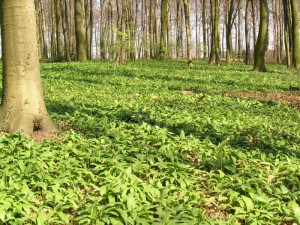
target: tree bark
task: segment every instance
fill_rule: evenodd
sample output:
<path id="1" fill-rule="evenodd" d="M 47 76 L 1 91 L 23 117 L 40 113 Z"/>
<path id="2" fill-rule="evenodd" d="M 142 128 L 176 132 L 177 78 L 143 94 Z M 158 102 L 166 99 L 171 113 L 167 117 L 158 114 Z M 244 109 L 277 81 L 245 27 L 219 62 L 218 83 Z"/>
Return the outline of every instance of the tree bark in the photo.
<path id="1" fill-rule="evenodd" d="M 76 41 L 77 53 L 77 57 L 78 61 L 83 62 L 85 62 L 87 59 L 85 48 L 85 40 L 84 21 L 84 17 L 83 12 L 84 8 L 84 4 L 83 0 L 75 0 L 75 17 L 76 35 Z"/>
<path id="2" fill-rule="evenodd" d="M 254 71 L 264 72 L 268 71 L 265 65 L 265 53 L 267 49 L 268 45 L 268 22 L 269 18 L 268 1 L 266 0 L 260 0 L 260 23 L 259 32 L 255 47 L 254 70 L 253 68 Z"/>
<path id="3" fill-rule="evenodd" d="M 34 131 L 53 132 L 57 130 L 55 126 L 49 117 L 44 102 L 39 68 L 38 45 L 36 37 L 36 25 L 34 0 L 1 0 L 2 19 L 1 20 L 2 29 L 3 63 L 3 92 L 1 113 L 0 115 L 2 127 L 10 133 L 19 132 L 25 135 L 30 136 Z"/>

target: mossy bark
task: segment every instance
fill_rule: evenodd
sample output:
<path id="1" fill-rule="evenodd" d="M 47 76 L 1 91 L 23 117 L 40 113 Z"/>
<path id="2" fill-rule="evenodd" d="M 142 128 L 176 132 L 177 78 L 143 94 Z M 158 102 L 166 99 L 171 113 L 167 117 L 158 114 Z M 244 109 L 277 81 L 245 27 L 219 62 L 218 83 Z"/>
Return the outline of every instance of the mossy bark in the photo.
<path id="1" fill-rule="evenodd" d="M 40 74 L 38 51 L 38 45 L 36 36 L 37 30 L 36 24 L 34 0 L 0 0 L 2 15 L 1 21 L 2 29 L 3 69 L 3 82 L 2 105 L 0 117 L 1 124 L 4 129 L 10 133 L 19 132 L 28 136 L 34 131 L 55 132 L 56 128 L 48 115 L 44 102 Z"/>
<path id="2" fill-rule="evenodd" d="M 254 67 L 254 71 L 262 72 L 266 72 L 267 70 L 265 63 L 265 55 L 268 45 L 268 22 L 269 18 L 268 1 L 266 0 L 260 0 L 260 23 L 259 32 L 255 47 Z"/>

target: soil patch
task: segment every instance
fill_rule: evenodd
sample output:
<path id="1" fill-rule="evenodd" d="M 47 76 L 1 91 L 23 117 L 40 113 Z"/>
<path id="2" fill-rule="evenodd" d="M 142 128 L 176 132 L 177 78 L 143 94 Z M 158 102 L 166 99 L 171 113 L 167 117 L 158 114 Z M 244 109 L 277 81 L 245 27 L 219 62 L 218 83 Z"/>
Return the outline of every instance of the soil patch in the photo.
<path id="1" fill-rule="evenodd" d="M 263 101 L 276 101 L 285 103 L 292 107 L 297 108 L 299 111 L 300 109 L 300 91 L 295 91 L 293 92 L 231 92 L 227 93 L 229 96 L 236 97 L 244 99 L 257 99 Z"/>

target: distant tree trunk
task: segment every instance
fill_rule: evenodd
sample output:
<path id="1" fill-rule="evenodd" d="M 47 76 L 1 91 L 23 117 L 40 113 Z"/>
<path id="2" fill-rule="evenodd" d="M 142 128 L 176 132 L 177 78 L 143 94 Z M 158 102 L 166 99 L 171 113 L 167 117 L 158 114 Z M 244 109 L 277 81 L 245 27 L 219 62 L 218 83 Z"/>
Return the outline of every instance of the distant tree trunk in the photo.
<path id="1" fill-rule="evenodd" d="M 256 26 L 257 22 L 256 15 L 256 10 L 257 8 L 255 7 L 256 5 L 254 0 L 251 0 L 252 17 L 252 25 L 253 31 L 252 29 L 253 33 L 253 41 L 254 51 L 253 58 L 255 57 L 255 53 L 256 37 Z"/>
<path id="2" fill-rule="evenodd" d="M 287 63 L 287 67 L 290 68 L 292 64 L 291 55 L 292 43 L 290 37 L 290 32 L 291 26 L 290 21 L 289 21 L 291 17 L 290 16 L 290 12 L 289 8 L 290 4 L 289 5 L 289 0 L 283 0 L 284 19 L 284 29 L 285 45 L 286 53 Z"/>
<path id="3" fill-rule="evenodd" d="M 206 0 L 202 0 L 202 24 L 203 40 L 203 58 L 206 59 L 207 57 L 207 42 L 206 35 L 207 37 L 206 18 Z"/>
<path id="4" fill-rule="evenodd" d="M 69 37 L 67 29 L 68 19 L 67 15 L 68 15 L 67 5 L 66 1 L 68 0 L 60 0 L 61 2 L 61 10 L 62 22 L 64 38 L 65 48 L 65 57 L 68 62 L 72 61 L 71 60 L 70 53 L 70 42 L 69 44 L 70 37 Z"/>
<path id="5" fill-rule="evenodd" d="M 190 20 L 190 4 L 189 0 L 183 0 L 184 6 L 185 17 L 186 33 L 187 48 L 188 66 L 191 67 L 192 67 L 192 60 L 191 43 L 191 37 Z"/>
<path id="6" fill-rule="evenodd" d="M 84 0 L 85 18 L 85 25 L 86 23 L 85 30 L 85 47 L 86 51 L 87 59 L 92 59 L 92 44 L 91 40 L 92 32 L 92 7 L 91 9 L 92 0 Z"/>
<path id="7" fill-rule="evenodd" d="M 247 66 L 250 62 L 250 39 L 249 24 L 250 20 L 249 22 L 249 14 L 250 0 L 248 0 L 246 1 L 245 18 L 245 32 L 246 46 L 245 59 L 245 63 Z"/>
<path id="8" fill-rule="evenodd" d="M 260 0 L 260 24 L 258 37 L 256 42 L 255 51 L 254 67 L 253 71 L 266 72 L 267 70 L 265 64 L 265 55 L 268 45 L 268 22 L 269 18 L 268 1 L 266 0 Z"/>
<path id="9" fill-rule="evenodd" d="M 75 16 L 76 34 L 76 39 L 77 53 L 77 57 L 78 61 L 83 62 L 85 62 L 87 59 L 85 48 L 85 40 L 84 21 L 84 17 L 83 13 L 84 8 L 84 4 L 83 0 L 75 0 Z"/>
<path id="10" fill-rule="evenodd" d="M 198 6 L 198 1 L 195 1 L 195 6 L 196 10 L 195 15 L 195 21 L 196 25 L 195 23 L 196 29 L 196 60 L 200 59 L 199 58 L 199 46 L 198 31 L 198 15 L 199 11 Z"/>
<path id="11" fill-rule="evenodd" d="M 3 85 L 2 106 L 0 114 L 0 121 L 2 126 L 10 133 L 18 132 L 30 136 L 34 131 L 53 132 L 57 130 L 55 126 L 48 115 L 43 98 L 42 83 L 41 84 L 38 50 L 38 45 L 36 36 L 37 32 L 35 13 L 34 0 L 1 0 L 1 14 L 3 57 Z"/>
<path id="12" fill-rule="evenodd" d="M 183 17 L 182 13 L 183 9 L 183 2 L 182 0 L 178 0 L 177 3 L 177 32 L 176 49 L 176 55 L 177 59 L 179 58 L 183 58 Z"/>
<path id="13" fill-rule="evenodd" d="M 215 0 L 214 7 L 214 23 L 213 30 L 214 34 L 213 38 L 215 50 L 215 63 L 218 67 L 220 65 L 221 61 L 220 43 L 219 19 L 219 0 Z"/>
<path id="14" fill-rule="evenodd" d="M 75 22 L 75 14 L 74 7 L 75 9 L 74 3 L 75 5 L 74 0 L 69 0 L 69 7 L 68 11 L 70 16 L 69 18 L 70 18 L 69 24 L 70 28 L 70 50 L 69 48 L 70 53 L 69 53 L 73 60 L 75 59 L 76 51 L 76 39 Z"/>
<path id="15" fill-rule="evenodd" d="M 165 59 L 166 57 L 166 36 L 168 20 L 168 13 L 169 15 L 168 8 L 168 0 L 161 0 L 161 28 L 160 39 L 160 43 L 159 58 L 161 59 Z"/>
<path id="16" fill-rule="evenodd" d="M 300 55 L 299 36 L 299 20 L 298 5 L 298 1 L 296 0 L 291 0 L 291 4 L 292 26 L 293 47 L 293 67 L 296 69 L 300 69 Z"/>
<path id="17" fill-rule="evenodd" d="M 36 0 L 36 7 L 38 16 L 37 17 L 39 30 L 40 42 L 41 57 L 44 58 L 48 58 L 48 48 L 46 31 L 45 16 L 44 9 L 44 5 L 42 0 L 38 0 L 37 2 Z"/>
<path id="18" fill-rule="evenodd" d="M 214 64 L 216 61 L 215 52 L 215 39 L 214 34 L 215 36 L 215 30 L 214 26 L 215 26 L 214 20 L 215 16 L 215 4 L 214 0 L 210 0 L 210 9 L 211 13 L 210 20 L 211 36 L 210 47 L 209 64 Z"/>
<path id="19" fill-rule="evenodd" d="M 124 1 L 120 0 L 118 0 L 116 1 L 117 13 L 117 37 L 116 44 L 117 48 L 116 55 L 116 59 L 117 67 L 120 63 L 121 65 L 124 61 L 123 52 L 123 43 L 124 45 L 123 38 L 124 34 L 123 33 L 123 24 L 122 13 L 123 7 L 122 2 Z"/>
<path id="20" fill-rule="evenodd" d="M 172 59 L 172 25 L 171 18 L 172 20 L 171 16 L 172 18 L 171 11 L 171 3 L 172 2 L 168 1 L 168 9 L 169 13 L 168 17 L 167 34 L 167 57 L 170 59 Z"/>
<path id="21" fill-rule="evenodd" d="M 232 29 L 234 21 L 234 1 L 232 0 L 228 0 L 227 3 L 226 12 L 227 10 L 226 17 L 226 64 L 228 64 L 231 62 L 232 56 Z"/>
<path id="22" fill-rule="evenodd" d="M 57 54 L 56 47 L 56 13 L 55 8 L 56 10 L 55 1 L 53 0 L 51 2 L 51 23 L 52 27 L 51 34 L 51 57 L 54 58 L 55 58 Z"/>
<path id="23" fill-rule="evenodd" d="M 106 59 L 106 49 L 105 32 L 105 5 L 104 0 L 100 0 L 100 53 L 100 58 L 102 59 Z"/>
<path id="24" fill-rule="evenodd" d="M 241 59 L 242 43 L 241 26 L 242 22 L 241 13 L 241 4 L 238 4 L 237 9 L 238 19 L 238 23 L 237 21 L 238 25 L 237 26 L 238 30 L 237 35 L 238 33 L 238 57 L 239 61 Z"/>
<path id="25" fill-rule="evenodd" d="M 153 5 L 155 4 L 151 3 L 150 2 L 149 15 L 149 34 L 150 50 L 149 48 L 150 52 L 150 58 L 154 58 L 155 57 L 154 48 L 155 48 L 154 45 L 154 36 L 153 32 L 154 28 L 154 21 L 153 23 L 154 17 L 154 12 Z"/>
<path id="26" fill-rule="evenodd" d="M 113 0 L 109 0 L 108 7 L 108 20 L 107 18 L 108 24 L 108 32 L 109 52 L 109 58 L 112 60 L 115 56 L 115 49 L 114 32 L 114 20 L 113 22 L 114 14 L 114 9 Z"/>
<path id="27" fill-rule="evenodd" d="M 55 0 L 56 4 L 56 10 L 55 8 L 56 14 L 56 35 L 57 53 L 57 57 L 60 61 L 61 60 L 64 58 L 63 43 L 63 29 L 62 25 L 61 8 L 62 8 L 61 4 L 61 0 Z"/>

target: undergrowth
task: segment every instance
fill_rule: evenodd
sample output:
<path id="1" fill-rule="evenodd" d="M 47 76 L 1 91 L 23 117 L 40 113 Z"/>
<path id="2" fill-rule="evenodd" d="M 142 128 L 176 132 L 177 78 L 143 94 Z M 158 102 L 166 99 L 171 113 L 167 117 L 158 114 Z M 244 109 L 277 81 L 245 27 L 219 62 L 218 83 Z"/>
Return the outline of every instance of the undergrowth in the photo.
<path id="1" fill-rule="evenodd" d="M 218 67 L 196 62 L 193 68 L 187 69 L 185 62 L 160 61 L 138 61 L 134 63 L 128 62 L 115 69 L 113 63 L 106 62 L 42 64 L 42 76 L 47 107 L 51 116 L 61 127 L 63 133 L 52 139 L 36 143 L 17 134 L 0 136 L 0 224 L 169 224 L 300 224 L 300 147 L 299 111 L 279 102 L 240 99 L 231 97 L 226 94 L 233 91 L 270 92 L 296 91 L 300 86 L 300 78 L 296 71 L 286 69 L 282 66 L 269 66 L 270 73 L 252 73 L 251 67 L 240 64 Z M 189 96 L 182 91 L 190 91 Z"/>

